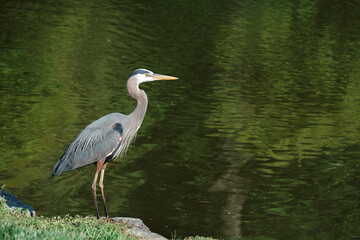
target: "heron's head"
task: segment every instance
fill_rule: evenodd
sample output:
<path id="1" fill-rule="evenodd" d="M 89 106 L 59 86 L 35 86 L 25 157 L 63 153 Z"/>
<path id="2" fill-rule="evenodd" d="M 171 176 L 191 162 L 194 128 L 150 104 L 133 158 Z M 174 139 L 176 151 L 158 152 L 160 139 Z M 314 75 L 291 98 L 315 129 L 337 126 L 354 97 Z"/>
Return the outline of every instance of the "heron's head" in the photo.
<path id="1" fill-rule="evenodd" d="M 145 82 L 153 81 L 158 80 L 175 80 L 179 78 L 154 73 L 146 69 L 137 69 L 129 76 L 128 81 L 131 80 L 135 81 L 138 84 Z"/>

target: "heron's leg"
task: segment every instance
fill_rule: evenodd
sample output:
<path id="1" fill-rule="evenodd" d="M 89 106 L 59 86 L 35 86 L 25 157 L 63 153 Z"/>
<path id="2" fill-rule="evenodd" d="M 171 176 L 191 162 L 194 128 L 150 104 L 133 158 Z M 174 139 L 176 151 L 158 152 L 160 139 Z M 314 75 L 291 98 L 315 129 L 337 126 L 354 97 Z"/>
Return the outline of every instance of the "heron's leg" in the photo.
<path id="1" fill-rule="evenodd" d="M 102 168 L 104 161 L 103 159 L 102 161 L 98 161 L 97 164 L 96 172 L 94 178 L 92 186 L 93 196 L 97 218 L 98 220 L 99 218 L 99 213 L 97 201 L 96 192 L 96 187 L 98 175 L 99 172 Z"/>
<path id="2" fill-rule="evenodd" d="M 105 214 L 106 214 L 106 218 L 109 218 L 108 210 L 106 205 L 106 201 L 104 193 L 104 187 L 103 182 L 105 169 L 107 165 L 107 163 L 106 163 L 102 165 L 101 173 L 99 183 L 99 187 L 101 191 L 102 198 L 104 206 Z"/>

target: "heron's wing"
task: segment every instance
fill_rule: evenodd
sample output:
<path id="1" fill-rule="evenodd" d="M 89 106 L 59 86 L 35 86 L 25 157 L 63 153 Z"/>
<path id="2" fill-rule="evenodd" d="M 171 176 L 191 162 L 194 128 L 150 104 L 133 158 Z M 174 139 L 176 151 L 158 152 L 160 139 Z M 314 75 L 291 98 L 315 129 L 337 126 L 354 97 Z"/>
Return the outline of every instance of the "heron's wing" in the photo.
<path id="1" fill-rule="evenodd" d="M 52 176 L 58 176 L 61 172 L 70 170 L 102 160 L 113 152 L 121 143 L 124 122 L 126 121 L 126 115 L 118 113 L 111 113 L 97 120 L 89 125 L 76 137 L 56 164 L 52 170 Z"/>

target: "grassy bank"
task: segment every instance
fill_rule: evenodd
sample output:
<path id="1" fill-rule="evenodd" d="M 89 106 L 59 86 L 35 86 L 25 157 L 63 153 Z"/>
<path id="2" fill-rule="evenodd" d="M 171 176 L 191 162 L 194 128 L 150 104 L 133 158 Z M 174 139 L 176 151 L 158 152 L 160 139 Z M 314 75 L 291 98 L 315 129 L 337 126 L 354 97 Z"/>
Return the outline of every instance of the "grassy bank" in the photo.
<path id="1" fill-rule="evenodd" d="M 0 239 L 19 239 L 23 240 L 44 239 L 74 239 L 78 240 L 85 239 L 110 239 L 131 240 L 140 239 L 126 233 L 126 226 L 118 223 L 110 222 L 103 220 L 98 220 L 94 217 L 83 217 L 77 216 L 73 217 L 69 216 L 61 217 L 54 217 L 50 218 L 46 217 L 32 217 L 22 214 L 13 212 L 6 207 L 4 202 L 0 201 Z M 211 240 L 211 238 L 195 237 L 189 237 L 188 240 L 192 239 L 197 240 Z"/>
<path id="2" fill-rule="evenodd" d="M 78 216 L 74 217 L 66 216 L 62 218 L 58 217 L 49 218 L 40 216 L 41 217 L 35 217 L 25 216 L 24 214 L 14 213 L 5 207 L 5 205 L 2 201 L 0 204 L 0 239 L 80 239 L 128 239 L 130 240 L 138 238 L 125 234 L 125 228 L 123 225 L 111 223 L 104 220 L 98 220 L 94 217 L 80 217 Z"/>

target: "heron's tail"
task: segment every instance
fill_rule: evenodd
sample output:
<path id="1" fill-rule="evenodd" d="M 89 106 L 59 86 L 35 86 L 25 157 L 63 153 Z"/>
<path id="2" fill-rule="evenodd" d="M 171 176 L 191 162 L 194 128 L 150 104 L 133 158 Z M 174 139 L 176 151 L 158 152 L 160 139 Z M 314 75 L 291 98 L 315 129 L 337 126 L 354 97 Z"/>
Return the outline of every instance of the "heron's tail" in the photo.
<path id="1" fill-rule="evenodd" d="M 62 157 L 61 157 L 52 169 L 51 171 L 51 175 L 54 177 L 59 175 L 64 171 L 66 164 L 65 165 Z"/>
<path id="2" fill-rule="evenodd" d="M 52 177 L 59 176 L 57 175 L 61 174 L 62 171 L 59 170 L 60 161 L 58 161 L 52 169 L 51 172 Z"/>

